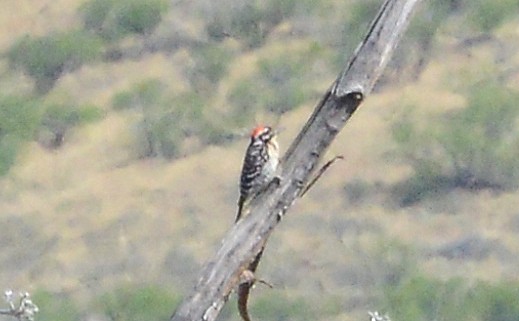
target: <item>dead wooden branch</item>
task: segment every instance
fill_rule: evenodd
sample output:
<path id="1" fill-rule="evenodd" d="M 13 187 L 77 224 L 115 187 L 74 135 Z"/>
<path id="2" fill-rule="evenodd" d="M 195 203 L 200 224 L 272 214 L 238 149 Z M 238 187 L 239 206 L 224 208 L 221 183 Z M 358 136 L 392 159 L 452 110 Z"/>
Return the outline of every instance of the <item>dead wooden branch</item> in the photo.
<path id="1" fill-rule="evenodd" d="M 335 82 L 325 94 L 304 127 L 286 153 L 282 161 L 281 181 L 277 184 L 271 184 L 263 194 L 252 200 L 249 206 L 249 215 L 234 225 L 225 237 L 220 248 L 202 270 L 196 286 L 178 307 L 170 320 L 174 321 L 187 321 L 193 320 L 214 321 L 221 310 L 232 290 L 238 287 L 242 272 L 248 268 L 262 250 L 269 236 L 285 213 L 297 199 L 326 150 L 365 97 L 369 94 L 389 60 L 410 19 L 413 9 L 420 0 L 386 0 L 371 25 L 367 35 Z"/>

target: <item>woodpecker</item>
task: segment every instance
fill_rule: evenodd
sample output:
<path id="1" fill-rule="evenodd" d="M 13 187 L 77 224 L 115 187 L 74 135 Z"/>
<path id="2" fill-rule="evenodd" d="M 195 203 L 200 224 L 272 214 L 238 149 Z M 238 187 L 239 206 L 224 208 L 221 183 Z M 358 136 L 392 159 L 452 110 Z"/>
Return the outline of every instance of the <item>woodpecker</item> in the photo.
<path id="1" fill-rule="evenodd" d="M 238 211 L 236 221 L 241 218 L 244 205 L 252 196 L 267 186 L 270 181 L 275 177 L 279 162 L 279 147 L 276 138 L 276 133 L 271 127 L 260 125 L 253 129 L 249 145 L 246 151 L 240 178 L 240 195 L 238 203 Z"/>

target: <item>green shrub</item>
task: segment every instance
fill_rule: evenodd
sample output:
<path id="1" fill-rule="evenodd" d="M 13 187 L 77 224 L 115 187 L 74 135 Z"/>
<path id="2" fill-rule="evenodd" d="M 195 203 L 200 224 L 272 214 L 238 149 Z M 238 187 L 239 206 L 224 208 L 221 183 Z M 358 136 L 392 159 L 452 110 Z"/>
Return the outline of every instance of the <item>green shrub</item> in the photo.
<path id="1" fill-rule="evenodd" d="M 315 308 L 320 308 L 301 298 L 295 298 L 279 293 L 270 293 L 267 295 L 263 295 L 257 298 L 254 296 L 250 301 L 250 312 L 251 316 L 257 315 L 266 320 L 276 320 L 280 321 L 287 320 L 314 320 L 317 316 Z"/>
<path id="2" fill-rule="evenodd" d="M 206 25 L 206 31 L 209 37 L 214 40 L 221 40 L 228 36 L 234 37 L 241 41 L 247 48 L 252 49 L 262 46 L 270 32 L 280 23 L 285 19 L 291 17 L 298 11 L 304 11 L 309 12 L 319 5 L 314 1 L 279 0 L 259 1 L 259 0 L 244 2 L 233 0 L 228 0 L 213 10 L 212 16 Z"/>
<path id="3" fill-rule="evenodd" d="M 98 38 L 87 33 L 79 31 L 73 31 L 52 35 L 39 37 L 25 36 L 9 49 L 8 56 L 9 62 L 12 67 L 21 69 L 29 75 L 34 78 L 36 88 L 39 93 L 45 93 L 51 89 L 55 83 L 64 72 L 72 71 L 80 67 L 83 64 L 95 60 L 101 52 L 101 44 Z"/>
<path id="4" fill-rule="evenodd" d="M 300 5 L 303 1 L 299 0 L 269 0 L 264 2 L 264 15 L 266 20 L 267 18 L 271 25 L 276 25 L 280 23 L 284 19 L 289 18 L 294 14 L 297 9 L 298 1 Z M 308 6 L 309 5 L 308 1 L 305 1 L 304 5 Z"/>
<path id="5" fill-rule="evenodd" d="M 253 115 L 260 111 L 266 111 L 276 115 L 281 115 L 299 106 L 311 97 L 310 87 L 308 83 L 311 70 L 310 66 L 316 59 L 319 48 L 311 46 L 305 51 L 286 53 L 278 56 L 260 59 L 258 62 L 258 72 L 244 79 L 240 79 L 230 91 L 228 98 L 231 105 L 231 116 L 236 124 L 242 125 L 254 118 Z"/>
<path id="6" fill-rule="evenodd" d="M 76 106 L 57 104 L 51 104 L 45 108 L 41 122 L 43 126 L 55 127 L 62 127 L 67 128 L 96 121 L 103 117 L 103 111 L 98 107 L 91 105 Z"/>
<path id="7" fill-rule="evenodd" d="M 512 321 L 519 320 L 519 300 L 516 299 L 519 297 L 519 285 L 515 282 L 508 282 L 495 285 L 493 285 L 486 283 L 480 283 L 469 291 L 467 301 L 467 305 L 479 315 L 481 320 L 490 321 Z"/>
<path id="8" fill-rule="evenodd" d="M 202 91 L 208 94 L 208 95 L 213 93 L 217 90 L 217 86 L 222 77 L 224 77 L 227 71 L 229 63 L 233 57 L 232 53 L 221 46 L 208 44 L 193 48 L 192 55 L 194 59 L 192 66 L 188 68 L 187 75 L 192 88 L 197 91 Z"/>
<path id="9" fill-rule="evenodd" d="M 116 23 L 123 33 L 147 34 L 154 30 L 160 21 L 161 21 L 163 12 L 167 9 L 167 2 L 160 0 L 143 1 L 137 0 L 125 0 L 115 8 Z"/>
<path id="10" fill-rule="evenodd" d="M 205 99 L 197 92 L 191 91 L 174 96 L 171 100 L 174 108 L 170 114 L 171 120 L 169 126 L 175 128 L 179 131 L 183 138 L 192 137 L 197 137 L 203 145 L 210 144 L 221 144 L 227 142 L 227 129 L 217 124 L 214 114 L 208 117 L 203 113 L 205 107 L 207 103 Z"/>
<path id="11" fill-rule="evenodd" d="M 519 10 L 519 3 L 515 0 L 498 0 L 494 1 L 482 0 L 474 0 L 468 3 L 468 21 L 477 29 L 482 32 L 488 33 L 503 23 L 508 18 L 516 16 Z"/>
<path id="12" fill-rule="evenodd" d="M 398 145 L 398 153 L 413 167 L 414 175 L 407 183 L 397 186 L 397 193 L 402 193 L 403 199 L 407 199 L 409 204 L 431 193 L 442 192 L 454 187 L 474 189 L 484 188 L 505 189 L 517 188 L 519 176 L 519 132 L 515 127 L 519 110 L 516 105 L 519 98 L 519 93 L 492 81 L 473 86 L 468 92 L 468 104 L 466 108 L 449 114 L 440 119 L 433 121 L 425 128 L 419 130 L 409 118 L 402 120 L 393 127 L 393 136 Z"/>
<path id="13" fill-rule="evenodd" d="M 309 72 L 309 66 L 314 58 L 313 53 L 307 52 L 296 58 L 288 54 L 268 59 L 262 59 L 258 62 L 259 70 L 259 80 L 269 87 L 269 92 L 265 93 L 261 93 L 264 99 L 262 103 L 267 109 L 267 110 L 276 114 L 283 114 L 302 104 L 305 100 L 309 98 L 309 87 L 305 86 L 306 80 L 304 76 L 306 72 Z"/>
<path id="14" fill-rule="evenodd" d="M 91 0 L 82 4 L 79 10 L 81 15 L 82 15 L 84 26 L 87 30 L 92 30 L 100 34 L 103 30 L 103 25 L 115 3 L 115 0 Z"/>
<path id="15" fill-rule="evenodd" d="M 231 114 L 234 123 L 240 126 L 247 124 L 250 120 L 254 118 L 255 113 L 258 112 L 261 100 L 261 95 L 257 92 L 264 89 L 254 82 L 253 78 L 240 80 L 231 90 L 227 99 L 232 107 Z"/>
<path id="16" fill-rule="evenodd" d="M 151 33 L 161 21 L 162 17 L 168 6 L 168 2 L 164 0 L 151 0 L 146 1 L 136 0 L 110 0 L 106 1 L 100 0 L 91 0 L 83 5 L 80 9 L 86 29 L 92 30 L 100 35 L 107 40 L 117 40 L 130 34 L 137 34 L 146 35 Z"/>
<path id="17" fill-rule="evenodd" d="M 229 32 L 244 42 L 250 48 L 255 48 L 259 47 L 263 44 L 268 33 L 267 30 L 263 24 L 264 15 L 261 9 L 256 3 L 248 3 L 239 7 L 231 11 L 231 18 Z"/>
<path id="18" fill-rule="evenodd" d="M 179 155 L 182 138 L 181 132 L 178 127 L 172 126 L 172 124 L 175 119 L 169 100 L 166 98 L 164 85 L 158 79 L 150 79 L 132 85 L 128 90 L 115 94 L 112 100 L 112 105 L 115 110 L 133 109 L 140 113 L 141 117 L 134 125 L 134 129 L 136 145 L 135 148 L 137 157 L 160 157 L 173 158 Z"/>
<path id="19" fill-rule="evenodd" d="M 57 104 L 45 105 L 39 101 L 31 98 L 12 96 L 0 97 L 0 175 L 4 175 L 13 164 L 20 148 L 24 142 L 30 141 L 37 137 L 41 144 L 42 133 L 50 133 L 46 136 L 45 143 L 49 142 L 54 147 L 58 147 L 61 143 L 64 133 L 71 127 L 98 120 L 103 117 L 103 112 L 97 107 L 88 105 L 82 106 L 65 105 Z"/>
<path id="20" fill-rule="evenodd" d="M 519 284 L 513 283 L 490 284 L 482 282 L 470 286 L 470 282 L 458 278 L 442 281 L 421 276 L 417 276 L 400 284 L 387 287 L 385 293 L 385 305 L 389 315 L 394 319 L 405 321 L 447 320 L 468 321 L 476 320 L 493 321 L 507 321 L 518 320 L 519 314 L 519 302 L 517 298 L 519 294 Z"/>
<path id="21" fill-rule="evenodd" d="M 159 104 L 163 98 L 163 94 L 165 89 L 162 83 L 156 79 L 150 79 L 134 84 L 130 89 L 115 94 L 112 100 L 112 107 L 117 110 L 137 108 L 147 108 L 151 106 Z"/>
<path id="22" fill-rule="evenodd" d="M 27 140 L 32 138 L 40 120 L 41 115 L 35 100 L 27 98 L 15 96 L 0 97 L 0 134 L 3 137 L 7 135 L 18 137 L 22 140 Z"/>
<path id="23" fill-rule="evenodd" d="M 402 39 L 397 48 L 397 52 L 393 56 L 386 73 L 386 77 L 392 75 L 390 82 L 399 81 L 412 81 L 417 80 L 421 73 L 425 68 L 430 59 L 434 53 L 433 47 L 435 43 L 437 32 L 441 26 L 446 24 L 447 19 L 455 12 L 454 7 L 454 1 L 448 0 L 435 0 L 437 1 L 425 2 L 418 9 L 411 22 L 405 35 Z"/>
<path id="24" fill-rule="evenodd" d="M 0 176 L 5 175 L 14 164 L 22 141 L 18 138 L 13 136 L 2 136 L 0 140 Z"/>
<path id="25" fill-rule="evenodd" d="M 39 310 L 36 319 L 40 321 L 74 321 L 80 319 L 80 314 L 77 305 L 66 295 L 53 294 L 46 291 L 40 290 L 32 295 L 32 301 L 38 306 Z"/>
<path id="26" fill-rule="evenodd" d="M 364 1 L 355 1 L 348 9 L 349 13 L 348 26 L 349 33 L 350 31 L 357 37 L 361 37 L 368 32 L 367 28 L 369 24 L 373 19 L 380 8 L 381 2 L 377 0 L 372 0 Z"/>
<path id="27" fill-rule="evenodd" d="M 133 321 L 156 320 L 166 320 L 171 314 L 172 310 L 179 302 L 179 297 L 157 286 L 147 285 L 128 285 L 116 289 L 101 296 L 96 304 L 103 314 L 109 317 L 110 320 L 117 321 Z"/>
<path id="28" fill-rule="evenodd" d="M 438 29 L 445 21 L 452 12 L 452 0 L 438 0 L 433 2 L 429 2 L 420 7 L 416 17 L 411 22 L 408 29 L 406 37 L 404 37 L 403 42 L 410 41 L 414 43 L 418 43 L 423 45 L 432 41 Z"/>
<path id="29" fill-rule="evenodd" d="M 0 97 L 0 175 L 4 175 L 14 163 L 20 146 L 24 142 L 33 138 L 40 121 L 41 116 L 41 112 L 35 100 L 22 97 L 12 96 L 5 97 Z"/>
<path id="30" fill-rule="evenodd" d="M 372 194 L 374 189 L 373 185 L 363 180 L 359 179 L 356 179 L 350 182 L 349 182 L 344 186 L 344 190 L 346 197 L 350 204 L 355 205 L 361 204 L 366 198 Z"/>
<path id="31" fill-rule="evenodd" d="M 215 117 L 208 118 L 203 113 L 206 103 L 205 99 L 199 94 L 193 91 L 175 95 L 167 95 L 164 87 L 160 81 L 152 79 L 135 84 L 129 90 L 116 94 L 112 101 L 113 109 L 134 109 L 142 116 L 134 125 L 134 129 L 136 141 L 136 152 L 138 157 L 164 157 L 170 159 L 178 157 L 183 153 L 183 144 L 186 139 L 192 137 L 197 138 L 202 145 L 211 144 L 220 144 L 225 142 L 227 136 L 222 127 L 216 125 Z"/>
<path id="32" fill-rule="evenodd" d="M 413 276 L 417 267 L 416 254 L 412 247 L 403 243 L 397 239 L 379 237 L 370 249 L 365 259 L 366 270 L 369 271 L 369 277 L 374 284 L 380 286 L 391 286 L 401 284 Z"/>
<path id="33" fill-rule="evenodd" d="M 172 118 L 174 121 L 173 126 L 177 128 L 186 136 L 193 136 L 199 134 L 205 125 L 203 110 L 205 102 L 201 96 L 194 92 L 186 92 L 173 97 L 172 101 L 173 107 L 171 113 Z"/>
<path id="34" fill-rule="evenodd" d="M 38 142 L 43 146 L 50 148 L 57 148 L 61 146 L 69 129 L 73 127 L 98 120 L 103 117 L 103 112 L 100 108 L 91 105 L 79 106 L 60 104 L 52 104 L 45 107 L 41 120 L 38 133 Z"/>
<path id="35" fill-rule="evenodd" d="M 224 5 L 214 11 L 212 19 L 211 17 L 205 27 L 208 35 L 212 40 L 221 40 L 228 36 L 235 37 L 244 43 L 247 48 L 255 48 L 259 47 L 263 44 L 268 31 L 262 25 L 263 13 L 256 2 L 252 1 L 247 3 L 238 3 L 231 1 L 228 5 Z"/>
<path id="36" fill-rule="evenodd" d="M 468 314 L 471 311 L 464 311 L 464 303 L 466 296 L 466 289 L 463 285 L 462 281 L 458 279 L 453 279 L 445 282 L 420 276 L 418 276 L 399 284 L 388 287 L 385 294 L 385 303 L 388 313 L 392 318 L 404 321 L 449 320 L 468 320 Z"/>
<path id="37" fill-rule="evenodd" d="M 334 62 L 335 68 L 343 68 L 346 59 L 351 55 L 362 39 L 364 35 L 368 32 L 369 23 L 373 20 L 380 6 L 381 2 L 377 0 L 361 0 L 359 1 L 355 1 L 345 7 L 343 17 L 337 24 L 336 28 L 339 34 L 332 35 L 332 39 L 333 45 L 338 47 L 337 56 Z"/>

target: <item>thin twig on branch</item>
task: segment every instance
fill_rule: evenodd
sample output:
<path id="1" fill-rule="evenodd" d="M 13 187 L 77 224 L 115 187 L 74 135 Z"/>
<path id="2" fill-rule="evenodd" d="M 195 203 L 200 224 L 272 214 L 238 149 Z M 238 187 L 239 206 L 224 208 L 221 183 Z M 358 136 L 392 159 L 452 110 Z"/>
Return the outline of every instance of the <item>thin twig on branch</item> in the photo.
<path id="1" fill-rule="evenodd" d="M 338 78 L 324 95 L 311 116 L 284 156 L 280 184 L 272 184 L 264 193 L 252 200 L 248 208 L 250 214 L 235 224 L 225 237 L 220 248 L 202 269 L 196 286 L 177 308 L 170 321 L 182 321 L 195 320 L 214 321 L 233 290 L 239 286 L 241 273 L 248 268 L 263 248 L 269 236 L 282 217 L 297 199 L 326 150 L 351 116 L 369 93 L 384 69 L 407 26 L 413 9 L 420 0 L 385 0 L 372 23 L 366 36 Z"/>
<path id="2" fill-rule="evenodd" d="M 336 156 L 327 162 L 321 168 L 317 173 L 309 182 L 300 193 L 300 197 L 303 197 L 310 189 L 319 179 L 326 171 L 330 166 L 338 160 L 341 160 L 345 158 L 341 155 L 337 156 Z"/>

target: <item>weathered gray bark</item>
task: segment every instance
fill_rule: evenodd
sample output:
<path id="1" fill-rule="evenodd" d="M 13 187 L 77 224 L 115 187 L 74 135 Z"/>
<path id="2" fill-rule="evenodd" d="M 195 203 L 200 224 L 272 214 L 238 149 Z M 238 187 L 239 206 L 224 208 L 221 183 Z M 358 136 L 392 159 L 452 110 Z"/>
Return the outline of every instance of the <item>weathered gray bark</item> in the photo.
<path id="1" fill-rule="evenodd" d="M 241 273 L 246 269 L 263 247 L 269 236 L 283 215 L 295 201 L 332 141 L 371 90 L 388 62 L 411 17 L 412 10 L 420 0 L 386 0 L 371 25 L 367 35 L 337 79 L 321 100 L 310 118 L 283 158 L 281 178 L 279 184 L 271 184 L 267 190 L 251 202 L 248 215 L 231 228 L 218 251 L 202 270 L 199 281 L 193 291 L 178 307 L 171 319 L 173 321 L 202 320 L 211 321 L 216 318 L 232 290 L 237 287 Z"/>

